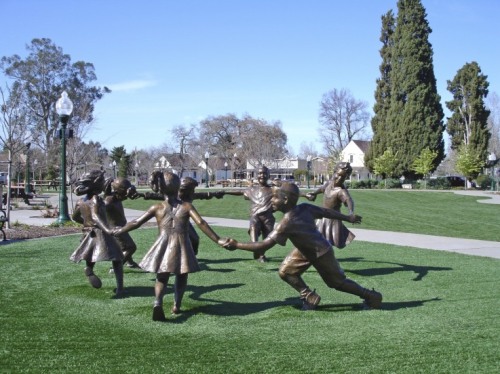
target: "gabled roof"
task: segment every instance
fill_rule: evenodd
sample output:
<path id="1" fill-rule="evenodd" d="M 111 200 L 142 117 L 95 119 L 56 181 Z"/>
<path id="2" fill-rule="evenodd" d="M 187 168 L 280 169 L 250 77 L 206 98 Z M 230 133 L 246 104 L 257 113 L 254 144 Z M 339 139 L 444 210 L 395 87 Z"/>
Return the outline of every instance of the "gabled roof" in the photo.
<path id="1" fill-rule="evenodd" d="M 361 150 L 362 152 L 366 154 L 370 146 L 371 142 L 371 141 L 356 140 L 352 140 Z"/>

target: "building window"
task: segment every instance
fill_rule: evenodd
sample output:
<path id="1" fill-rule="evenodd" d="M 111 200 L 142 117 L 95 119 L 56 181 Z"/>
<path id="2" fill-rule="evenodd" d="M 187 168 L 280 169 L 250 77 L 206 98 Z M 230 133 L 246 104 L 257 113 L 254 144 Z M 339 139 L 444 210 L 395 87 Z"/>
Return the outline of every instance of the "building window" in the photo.
<path id="1" fill-rule="evenodd" d="M 350 154 L 349 157 L 349 163 L 353 163 L 354 157 L 354 155 Z"/>

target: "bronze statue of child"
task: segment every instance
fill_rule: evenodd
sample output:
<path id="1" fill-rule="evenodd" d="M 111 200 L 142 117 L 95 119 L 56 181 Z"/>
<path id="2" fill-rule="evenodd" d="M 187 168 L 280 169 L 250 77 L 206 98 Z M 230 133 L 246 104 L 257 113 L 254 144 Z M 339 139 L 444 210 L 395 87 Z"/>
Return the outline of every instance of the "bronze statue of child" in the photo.
<path id="1" fill-rule="evenodd" d="M 139 196 L 134 185 L 126 178 L 119 177 L 117 178 L 108 178 L 105 183 L 104 194 L 104 199 L 106 210 L 107 220 L 110 227 L 123 227 L 127 222 L 122 202 L 128 198 L 133 199 L 137 198 Z M 116 240 L 124 255 L 124 265 L 130 268 L 139 268 L 138 264 L 134 261 L 132 256 L 136 252 L 137 248 L 136 244 L 128 233 L 123 234 L 115 237 Z"/>
<path id="2" fill-rule="evenodd" d="M 225 191 L 225 194 L 239 196 L 243 195 L 245 199 L 249 200 L 251 203 L 251 210 L 248 233 L 249 233 L 251 242 L 258 242 L 260 236 L 264 240 L 274 228 L 275 220 L 271 204 L 272 192 L 272 186 L 268 182 L 270 175 L 269 169 L 265 166 L 261 166 L 258 171 L 258 185 L 251 186 L 243 190 L 239 190 Z M 267 260 L 264 252 L 254 251 L 254 258 L 260 262 L 266 262 Z"/>
<path id="3" fill-rule="evenodd" d="M 314 201 L 318 194 L 324 194 L 323 201 L 323 207 L 340 212 L 343 204 L 348 210 L 349 214 L 354 214 L 354 202 L 348 190 L 345 186 L 344 182 L 352 174 L 352 168 L 349 162 L 338 162 L 334 168 L 334 174 L 332 180 L 312 192 L 307 193 L 306 196 L 309 201 Z M 337 219 L 321 218 L 316 221 L 318 229 L 331 244 L 337 248 L 343 248 L 353 240 L 355 236 L 343 223 L 342 221 Z"/>
<path id="4" fill-rule="evenodd" d="M 99 195 L 104 190 L 104 173 L 99 170 L 93 170 L 83 175 L 76 183 L 74 193 L 79 196 L 85 195 L 77 201 L 72 217 L 73 220 L 83 224 L 83 235 L 80 244 L 70 257 L 71 260 L 77 263 L 82 260 L 86 261 L 85 273 L 91 285 L 95 288 L 100 288 L 102 283 L 98 276 L 94 274 L 94 267 L 96 262 L 101 261 L 112 261 L 117 286 L 115 292 L 115 296 L 119 297 L 123 295 L 123 254 L 115 239 L 112 235 L 107 222 L 105 204 L 103 200 Z"/>
<path id="5" fill-rule="evenodd" d="M 220 245 L 226 244 L 227 239 L 221 239 L 202 218 L 191 203 L 186 201 L 181 201 L 178 197 L 180 186 L 180 179 L 175 173 L 165 172 L 158 182 L 160 192 L 165 196 L 165 200 L 152 206 L 140 217 L 127 223 L 124 227 L 115 229 L 113 235 L 119 235 L 138 228 L 152 218 L 156 218 L 159 230 L 158 238 L 138 265 L 146 271 L 156 273 L 155 298 L 152 317 L 154 321 L 166 321 L 163 306 L 163 300 L 170 275 L 174 274 L 176 278 L 174 289 L 174 301 L 172 312 L 177 314 L 180 310 L 182 300 L 187 284 L 188 274 L 200 270 L 189 236 L 189 222 L 191 218 L 209 238 Z"/>
<path id="6" fill-rule="evenodd" d="M 214 198 L 221 199 L 225 193 L 224 191 L 206 192 L 195 192 L 195 188 L 198 186 L 198 182 L 194 178 L 189 177 L 182 178 L 178 197 L 183 201 L 191 203 L 195 200 L 208 200 Z M 138 193 L 138 196 L 144 198 L 144 200 L 164 200 L 165 197 L 159 191 L 159 181 L 163 179 L 163 173 L 155 170 L 150 176 L 150 187 L 155 192 Z M 198 254 L 200 240 L 199 236 L 191 223 L 189 223 L 189 236 L 196 256 Z"/>
<path id="7" fill-rule="evenodd" d="M 265 252 L 276 244 L 285 245 L 288 238 L 295 247 L 280 265 L 279 272 L 280 277 L 291 286 L 298 291 L 303 302 L 302 310 L 314 310 L 322 299 L 316 292 L 311 290 L 300 276 L 311 266 L 315 267 L 327 286 L 336 290 L 356 295 L 363 299 L 366 308 L 380 308 L 382 301 L 382 295 L 377 291 L 364 288 L 352 280 L 347 278 L 335 257 L 332 246 L 316 228 L 315 220 L 323 217 L 348 221 L 352 223 L 361 223 L 361 217 L 353 214 L 346 216 L 334 210 L 316 206 L 308 203 L 296 204 L 300 195 L 299 188 L 294 184 L 285 182 L 279 187 L 273 187 L 272 209 L 285 213 L 282 219 L 273 230 L 262 242 L 240 243 L 231 238 L 224 246 L 228 250 L 241 249 L 251 251 Z"/>

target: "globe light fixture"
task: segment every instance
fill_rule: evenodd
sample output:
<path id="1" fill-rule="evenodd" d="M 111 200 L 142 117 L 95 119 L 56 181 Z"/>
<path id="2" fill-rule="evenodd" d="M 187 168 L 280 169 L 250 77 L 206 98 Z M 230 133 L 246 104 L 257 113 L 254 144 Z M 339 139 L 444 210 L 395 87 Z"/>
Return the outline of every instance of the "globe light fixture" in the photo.
<path id="1" fill-rule="evenodd" d="M 61 125 L 60 133 L 61 145 L 61 159 L 60 182 L 61 190 L 60 188 L 59 205 L 59 214 L 57 222 L 63 224 L 71 220 L 68 213 L 68 203 L 66 179 L 66 128 L 71 114 L 73 110 L 73 104 L 65 90 L 57 101 L 55 106 Z"/>
<path id="2" fill-rule="evenodd" d="M 208 165 L 209 153 L 207 150 L 205 153 L 205 159 L 206 175 L 206 183 L 205 187 L 208 188 L 209 188 L 209 184 L 208 177 L 209 179 L 208 169 Z"/>
<path id="3" fill-rule="evenodd" d="M 491 184 L 490 188 L 492 192 L 493 191 L 495 190 L 495 182 L 494 167 L 498 160 L 496 154 L 493 152 L 492 151 L 488 157 L 488 161 L 487 163 L 490 168 L 491 176 Z"/>

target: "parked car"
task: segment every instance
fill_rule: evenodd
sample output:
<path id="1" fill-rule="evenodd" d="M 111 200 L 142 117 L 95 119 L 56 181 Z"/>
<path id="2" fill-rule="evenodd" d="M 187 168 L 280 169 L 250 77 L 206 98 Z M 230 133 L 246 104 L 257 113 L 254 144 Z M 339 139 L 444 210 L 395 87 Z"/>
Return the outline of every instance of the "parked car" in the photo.
<path id="1" fill-rule="evenodd" d="M 446 176 L 445 178 L 447 179 L 450 184 L 451 187 L 464 187 L 465 185 L 465 178 L 460 176 Z"/>

